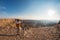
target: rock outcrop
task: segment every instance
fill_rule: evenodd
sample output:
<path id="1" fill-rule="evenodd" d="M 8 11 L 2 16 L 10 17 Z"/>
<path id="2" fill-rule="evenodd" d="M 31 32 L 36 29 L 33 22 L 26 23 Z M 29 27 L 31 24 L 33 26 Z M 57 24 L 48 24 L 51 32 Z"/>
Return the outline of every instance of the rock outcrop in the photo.
<path id="1" fill-rule="evenodd" d="M 27 26 L 26 25 L 27 25 L 28 28 L 28 24 L 25 25 L 24 27 L 22 27 L 24 23 L 20 24 L 20 22 L 19 21 L 21 21 L 23 20 L 18 19 L 0 19 L 0 40 L 60 40 L 60 22 L 56 25 L 55 26 L 47 27 L 41 27 L 35 28 L 31 26 L 31 29 L 29 25 L 29 29 L 25 27 Z M 20 26 L 21 28 L 25 28 L 27 29 L 25 30 L 20 30 Z M 16 24 L 16 20 L 18 20 L 20 20 L 17 22 L 19 23 Z M 18 27 L 18 28 L 17 29 L 17 27 Z M 19 30 L 18 31 L 18 29 L 19 29 Z M 18 34 L 20 35 L 17 35 Z"/>

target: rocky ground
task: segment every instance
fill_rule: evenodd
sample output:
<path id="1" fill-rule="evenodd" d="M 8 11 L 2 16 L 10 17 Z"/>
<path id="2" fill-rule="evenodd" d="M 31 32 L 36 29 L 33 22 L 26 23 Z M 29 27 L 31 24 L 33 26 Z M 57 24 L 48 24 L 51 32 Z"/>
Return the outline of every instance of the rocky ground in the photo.
<path id="1" fill-rule="evenodd" d="M 50 28 L 46 27 L 42 27 L 40 28 L 32 28 L 28 30 L 21 30 L 19 33 L 19 35 L 17 35 L 17 32 L 13 32 L 16 30 L 12 31 L 14 30 L 13 29 L 9 29 L 8 30 L 12 30 L 11 32 L 9 31 L 8 31 L 4 34 L 0 32 L 1 33 L 0 36 L 0 40 L 58 40 L 59 38 L 58 39 L 59 35 L 57 32 L 57 29 L 53 27 L 48 27 Z M 7 30 L 7 29 L 6 28 L 5 32 Z M 9 33 L 8 34 L 8 32 L 9 32 Z M 1 34 L 2 34 L 2 35 L 1 36 Z"/>

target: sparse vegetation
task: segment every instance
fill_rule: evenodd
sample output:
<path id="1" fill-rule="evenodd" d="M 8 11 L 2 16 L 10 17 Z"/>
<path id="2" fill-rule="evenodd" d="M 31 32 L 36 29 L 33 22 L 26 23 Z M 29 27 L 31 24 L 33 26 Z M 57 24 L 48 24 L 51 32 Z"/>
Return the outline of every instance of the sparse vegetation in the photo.
<path id="1" fill-rule="evenodd" d="M 60 24 L 58 24 L 48 27 L 44 26 L 40 26 L 40 24 L 38 25 L 40 27 L 36 27 L 38 26 L 34 24 L 36 23 L 32 22 L 34 21 L 26 22 L 26 21 L 22 23 L 21 27 L 22 26 L 21 28 L 24 28 L 24 30 L 19 30 L 19 35 L 17 35 L 17 29 L 15 21 L 15 19 L 0 19 L 0 34 L 4 34 L 6 36 L 0 35 L 0 40 L 60 40 Z M 23 21 L 24 21 L 24 20 L 23 19 Z M 10 35 L 11 35 L 11 36 L 10 37 Z"/>

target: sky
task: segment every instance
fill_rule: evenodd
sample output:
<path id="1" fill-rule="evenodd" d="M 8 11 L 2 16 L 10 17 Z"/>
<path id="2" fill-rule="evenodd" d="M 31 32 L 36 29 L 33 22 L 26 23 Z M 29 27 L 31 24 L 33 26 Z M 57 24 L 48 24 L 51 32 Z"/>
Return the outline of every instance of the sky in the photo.
<path id="1" fill-rule="evenodd" d="M 17 18 L 21 19 L 19 18 L 26 19 L 33 19 L 36 20 L 34 19 L 38 20 L 42 20 L 40 19 L 46 20 L 44 19 L 49 20 L 60 20 L 60 0 L 0 0 L 0 18 Z"/>

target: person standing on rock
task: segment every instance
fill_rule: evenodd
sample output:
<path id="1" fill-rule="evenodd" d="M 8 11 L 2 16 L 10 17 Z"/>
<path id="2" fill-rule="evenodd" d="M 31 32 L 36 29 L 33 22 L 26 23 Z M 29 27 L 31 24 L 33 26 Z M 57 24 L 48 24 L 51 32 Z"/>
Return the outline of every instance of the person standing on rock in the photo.
<path id="1" fill-rule="evenodd" d="M 21 30 L 21 25 L 22 27 L 21 20 L 17 19 L 15 19 L 16 23 L 17 31 L 18 36 L 19 34 L 19 30 Z"/>

